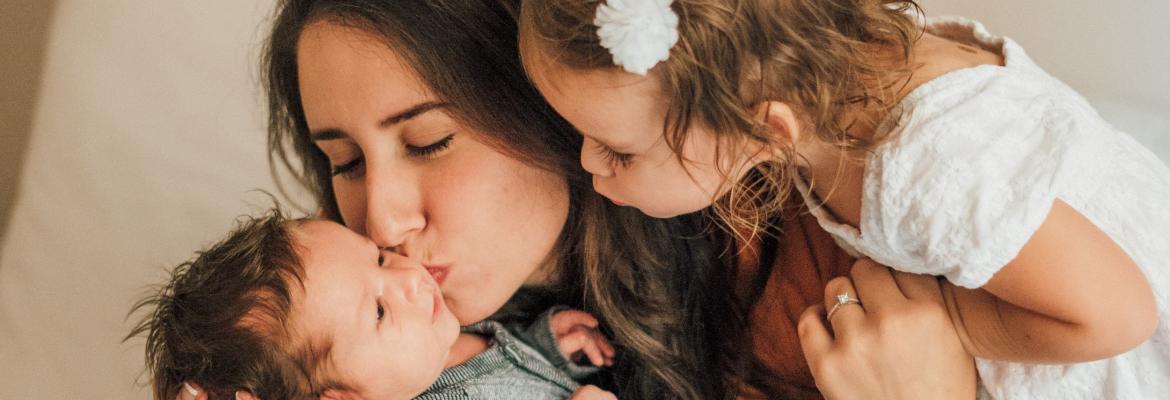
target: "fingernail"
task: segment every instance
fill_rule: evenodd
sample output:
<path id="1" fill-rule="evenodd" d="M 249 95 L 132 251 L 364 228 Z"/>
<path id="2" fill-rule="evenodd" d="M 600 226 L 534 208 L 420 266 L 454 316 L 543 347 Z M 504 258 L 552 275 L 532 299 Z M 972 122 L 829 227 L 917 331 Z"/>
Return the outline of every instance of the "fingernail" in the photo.
<path id="1" fill-rule="evenodd" d="M 183 386 L 186 392 L 192 396 L 193 397 L 194 397 L 198 396 L 199 392 L 187 382 L 183 382 Z"/>

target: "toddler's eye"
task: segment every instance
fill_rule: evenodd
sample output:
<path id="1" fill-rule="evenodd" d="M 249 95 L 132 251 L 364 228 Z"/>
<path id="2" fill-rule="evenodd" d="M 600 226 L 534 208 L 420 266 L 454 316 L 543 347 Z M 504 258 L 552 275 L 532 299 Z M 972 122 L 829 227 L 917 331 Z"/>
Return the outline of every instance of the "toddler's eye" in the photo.
<path id="1" fill-rule="evenodd" d="M 628 168 L 633 160 L 633 155 L 617 152 L 606 146 L 599 146 L 598 150 L 605 163 L 611 168 L 621 167 L 624 168 Z"/>
<path id="2" fill-rule="evenodd" d="M 380 267 L 384 265 L 385 257 L 380 251 L 377 260 L 377 265 Z"/>
<path id="3" fill-rule="evenodd" d="M 377 320 L 380 321 L 382 320 L 385 314 L 385 310 L 381 304 L 379 304 L 378 303 L 376 312 L 377 314 Z"/>

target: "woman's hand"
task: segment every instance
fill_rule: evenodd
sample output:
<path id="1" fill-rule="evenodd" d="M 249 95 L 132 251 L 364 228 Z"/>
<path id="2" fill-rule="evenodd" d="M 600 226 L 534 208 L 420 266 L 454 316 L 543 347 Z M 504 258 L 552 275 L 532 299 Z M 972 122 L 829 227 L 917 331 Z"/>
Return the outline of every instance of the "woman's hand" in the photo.
<path id="1" fill-rule="evenodd" d="M 839 277 L 829 282 L 825 291 L 825 306 L 811 306 L 801 316 L 798 327 L 802 347 L 817 385 L 826 398 L 834 400 L 867 399 L 974 399 L 976 390 L 974 360 L 964 349 L 951 322 L 936 277 L 897 272 L 868 260 L 859 260 L 852 266 L 851 278 Z M 848 302 L 838 305 L 842 293 L 861 303 Z M 832 310 L 836 304 L 836 308 L 826 326 L 825 310 Z"/>

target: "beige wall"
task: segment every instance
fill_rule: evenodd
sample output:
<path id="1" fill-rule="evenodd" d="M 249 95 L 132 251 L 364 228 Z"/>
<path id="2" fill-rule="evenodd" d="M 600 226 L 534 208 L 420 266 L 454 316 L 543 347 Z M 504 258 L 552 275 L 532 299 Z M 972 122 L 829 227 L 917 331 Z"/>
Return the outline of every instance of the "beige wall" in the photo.
<path id="1" fill-rule="evenodd" d="M 40 85 L 50 16 L 56 0 L 5 0 L 0 3 L 0 244 L 3 241 L 18 183 L 18 179 L 31 127 L 33 114 Z"/>
<path id="2" fill-rule="evenodd" d="M 992 33 L 1007 36 L 1020 43 L 1034 60 L 1050 73 L 1064 81 L 1089 99 L 1105 118 L 1149 147 L 1170 164 L 1170 22 L 1170 0 L 1129 0 L 1117 2 L 1096 2 L 1085 0 L 918 0 L 928 15 L 961 15 L 982 21 Z"/>
<path id="3" fill-rule="evenodd" d="M 138 316 L 128 319 L 127 312 L 148 286 L 165 281 L 165 270 L 191 257 L 194 251 L 224 234 L 236 217 L 270 205 L 266 197 L 252 192 L 255 187 L 275 192 L 268 168 L 256 70 L 262 32 L 273 2 L 268 0 L 143 1 L 139 0 L 59 0 L 51 15 L 39 83 L 28 129 L 32 132 L 22 156 L 21 183 L 0 250 L 0 399 L 148 399 L 138 380 L 143 372 L 143 340 L 121 342 Z M 9 26 L 8 17 L 28 21 L 6 11 L 0 15 L 0 26 Z M 7 8 L 13 0 L 0 0 Z"/>

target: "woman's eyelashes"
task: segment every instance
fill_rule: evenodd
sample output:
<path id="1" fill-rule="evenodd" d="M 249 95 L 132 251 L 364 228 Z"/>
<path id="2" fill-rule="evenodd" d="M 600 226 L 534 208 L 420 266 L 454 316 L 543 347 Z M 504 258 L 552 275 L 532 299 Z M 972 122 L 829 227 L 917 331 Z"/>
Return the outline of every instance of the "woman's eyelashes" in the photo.
<path id="1" fill-rule="evenodd" d="M 354 178 L 360 176 L 360 172 L 358 168 L 363 166 L 364 159 L 361 157 L 357 157 L 352 160 L 339 165 L 335 165 L 331 167 L 331 176 L 341 176 L 345 178 Z"/>
<path id="2" fill-rule="evenodd" d="M 430 157 L 448 148 L 453 140 L 454 134 L 449 134 L 441 139 L 428 145 L 420 146 L 407 145 L 406 148 L 409 155 L 413 157 L 425 158 Z"/>
<path id="3" fill-rule="evenodd" d="M 380 299 L 379 299 L 376 306 L 376 310 L 377 320 L 380 321 L 384 318 L 385 314 L 385 310 L 383 305 L 381 303 Z"/>
<path id="4" fill-rule="evenodd" d="M 454 138 L 454 134 L 449 134 L 441 139 L 433 143 L 421 146 L 417 146 L 408 144 L 405 146 L 407 155 L 412 158 L 427 159 L 433 158 L 441 152 L 449 148 Z M 340 176 L 347 179 L 359 178 L 362 174 L 364 165 L 364 156 L 358 156 L 349 161 L 332 166 L 331 171 L 331 176 Z"/>

